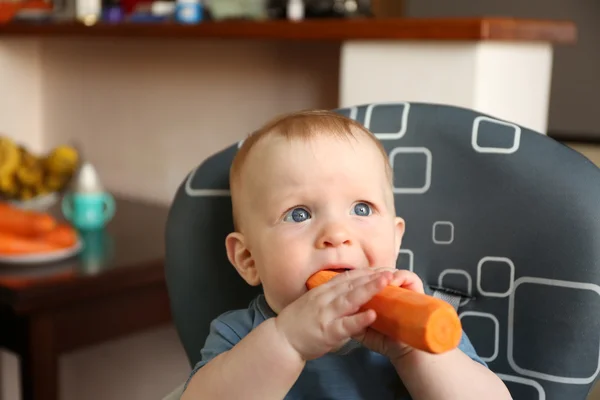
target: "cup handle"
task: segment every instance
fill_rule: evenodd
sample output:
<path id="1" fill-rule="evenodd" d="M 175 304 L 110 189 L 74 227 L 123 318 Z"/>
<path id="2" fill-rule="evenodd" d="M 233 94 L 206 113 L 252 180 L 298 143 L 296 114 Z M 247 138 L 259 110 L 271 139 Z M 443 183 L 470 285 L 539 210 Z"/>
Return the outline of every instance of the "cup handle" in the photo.
<path id="1" fill-rule="evenodd" d="M 104 216 L 107 221 L 112 219 L 115 213 L 115 207 L 116 209 L 114 198 L 109 194 L 105 194 L 104 199 L 105 205 Z"/>
<path id="2" fill-rule="evenodd" d="M 63 197 L 61 205 L 63 215 L 64 215 L 67 220 L 71 221 L 73 212 L 72 203 L 70 194 L 65 194 Z"/>

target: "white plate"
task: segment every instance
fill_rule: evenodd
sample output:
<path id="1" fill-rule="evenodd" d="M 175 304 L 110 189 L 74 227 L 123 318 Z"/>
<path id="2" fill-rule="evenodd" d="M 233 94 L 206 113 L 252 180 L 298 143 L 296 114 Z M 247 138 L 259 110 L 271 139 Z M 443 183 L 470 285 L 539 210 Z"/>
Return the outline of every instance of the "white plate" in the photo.
<path id="1" fill-rule="evenodd" d="M 40 212 L 45 212 L 55 205 L 59 200 L 59 195 L 54 192 L 48 194 L 36 197 L 25 201 L 21 201 L 9 200 L 8 203 L 18 208 L 26 210 L 32 210 Z"/>
<path id="2" fill-rule="evenodd" d="M 78 241 L 75 245 L 69 248 L 59 250 L 51 252 L 33 254 L 8 256 L 0 254 L 0 264 L 33 264 L 54 262 L 66 259 L 78 253 L 82 247 L 82 242 Z"/>

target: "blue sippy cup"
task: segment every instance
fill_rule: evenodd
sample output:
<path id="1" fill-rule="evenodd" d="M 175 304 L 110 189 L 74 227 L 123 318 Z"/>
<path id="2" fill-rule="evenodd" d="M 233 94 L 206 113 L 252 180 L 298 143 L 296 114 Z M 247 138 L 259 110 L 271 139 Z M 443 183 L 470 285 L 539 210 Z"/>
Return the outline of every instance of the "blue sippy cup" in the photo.
<path id="1" fill-rule="evenodd" d="M 103 190 L 94 167 L 89 163 L 85 163 L 81 167 L 74 183 L 74 190 L 63 197 L 62 202 L 62 211 L 64 216 L 70 222 L 80 231 L 94 230 L 103 228 L 113 218 L 115 211 L 115 202 L 113 196 L 109 193 Z"/>

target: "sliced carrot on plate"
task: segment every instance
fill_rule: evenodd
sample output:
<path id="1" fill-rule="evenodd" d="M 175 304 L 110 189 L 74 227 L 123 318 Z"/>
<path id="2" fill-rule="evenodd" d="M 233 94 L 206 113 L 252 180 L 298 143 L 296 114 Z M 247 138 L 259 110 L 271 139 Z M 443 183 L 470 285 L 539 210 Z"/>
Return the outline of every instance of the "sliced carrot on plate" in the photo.
<path id="1" fill-rule="evenodd" d="M 5 232 L 0 231 L 0 255 L 20 255 L 45 253 L 59 250 L 65 248 L 50 242 L 33 238 L 24 237 L 13 233 Z"/>
<path id="2" fill-rule="evenodd" d="M 78 236 L 76 231 L 71 225 L 64 223 L 60 223 L 52 230 L 40 236 L 39 239 L 47 242 L 57 246 L 61 248 L 68 248 L 74 246 L 78 240 Z"/>
<path id="3" fill-rule="evenodd" d="M 6 203 L 0 203 L 0 232 L 11 233 L 22 236 L 32 237 L 52 231 L 56 227 L 57 223 L 53 217 L 46 213 L 29 210 L 23 210 Z"/>

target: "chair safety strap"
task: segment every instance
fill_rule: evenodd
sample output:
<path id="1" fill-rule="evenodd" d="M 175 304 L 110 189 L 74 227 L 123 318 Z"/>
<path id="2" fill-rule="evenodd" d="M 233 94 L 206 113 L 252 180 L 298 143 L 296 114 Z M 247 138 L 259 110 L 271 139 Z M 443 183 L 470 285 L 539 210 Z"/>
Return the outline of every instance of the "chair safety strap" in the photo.
<path id="1" fill-rule="evenodd" d="M 433 293 L 433 297 L 435 297 L 445 301 L 451 305 L 457 311 L 461 301 L 461 296 L 444 291 L 440 290 L 434 290 Z"/>

